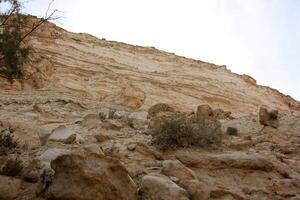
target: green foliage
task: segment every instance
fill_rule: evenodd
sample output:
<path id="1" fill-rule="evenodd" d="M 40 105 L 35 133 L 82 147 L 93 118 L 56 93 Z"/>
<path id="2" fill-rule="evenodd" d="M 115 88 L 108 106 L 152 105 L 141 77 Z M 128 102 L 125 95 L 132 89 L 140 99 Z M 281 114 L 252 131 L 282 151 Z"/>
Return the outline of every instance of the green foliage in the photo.
<path id="1" fill-rule="evenodd" d="M 24 46 L 22 43 L 23 36 L 22 35 L 22 28 L 24 21 L 23 17 L 20 15 L 15 15 L 9 22 L 9 24 L 2 26 L 2 31 L 0 34 L 0 75 L 5 78 L 11 82 L 16 79 L 23 79 L 24 75 L 23 65 L 28 57 L 29 53 L 29 48 Z"/>
<path id="2" fill-rule="evenodd" d="M 201 147 L 210 147 L 213 145 L 218 144 L 221 140 L 221 126 L 220 122 L 204 118 L 200 120 L 188 117 L 183 114 L 176 113 L 169 116 L 162 117 L 156 118 L 154 124 L 153 122 L 149 129 L 149 132 L 153 137 L 152 143 L 158 148 L 163 150 L 170 149 L 181 148 L 185 148 L 194 146 Z"/>

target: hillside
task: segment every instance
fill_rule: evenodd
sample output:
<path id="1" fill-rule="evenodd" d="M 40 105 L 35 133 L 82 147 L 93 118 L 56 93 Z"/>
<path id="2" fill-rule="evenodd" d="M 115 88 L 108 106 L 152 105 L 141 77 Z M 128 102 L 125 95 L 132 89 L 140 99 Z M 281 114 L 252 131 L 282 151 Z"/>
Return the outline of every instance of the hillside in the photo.
<path id="1" fill-rule="evenodd" d="M 26 70 L 30 75 L 26 80 L 13 82 L 12 86 L 2 78 L 0 82 L 0 199 L 35 200 L 44 200 L 48 199 L 67 200 L 115 199 L 142 200 L 254 200 L 271 199 L 279 200 L 288 199 L 295 200 L 300 198 L 300 103 L 274 89 L 256 84 L 254 79 L 246 75 L 239 75 L 231 72 L 225 67 L 190 59 L 148 47 L 135 46 L 118 42 L 102 40 L 87 34 L 71 33 L 51 23 L 46 23 L 27 40 L 32 48 L 30 59 L 26 64 Z M 161 127 L 161 123 L 178 115 L 185 120 L 181 127 L 182 119 Z M 167 132 L 168 127 L 174 140 L 156 139 L 158 135 Z M 159 148 L 156 142 L 166 142 L 165 149 Z M 37 19 L 30 16 L 30 24 Z"/>
<path id="2" fill-rule="evenodd" d="M 35 86 L 39 89 L 39 93 L 45 90 L 55 93 L 60 92 L 73 98 L 85 99 L 128 107 L 137 110 L 145 110 L 156 103 L 167 103 L 181 110 L 190 111 L 200 104 L 208 103 L 213 107 L 232 111 L 236 115 L 243 114 L 256 113 L 259 107 L 263 105 L 289 113 L 299 111 L 299 103 L 288 96 L 284 95 L 273 89 L 257 85 L 254 79 L 246 75 L 238 75 L 231 72 L 225 67 L 186 58 L 152 48 L 134 46 L 123 43 L 101 40 L 87 34 L 77 34 L 68 32 L 52 24 L 48 23 L 36 32 L 34 36 L 29 40 L 34 52 L 34 56 L 30 65 L 33 71 L 39 70 L 40 72 L 34 74 L 24 87 L 31 88 Z"/>

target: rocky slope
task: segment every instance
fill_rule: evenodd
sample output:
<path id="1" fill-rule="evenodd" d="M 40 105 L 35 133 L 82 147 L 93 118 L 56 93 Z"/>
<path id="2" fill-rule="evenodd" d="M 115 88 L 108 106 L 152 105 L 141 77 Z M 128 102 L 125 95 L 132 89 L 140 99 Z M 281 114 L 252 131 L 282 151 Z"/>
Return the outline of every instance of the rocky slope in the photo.
<path id="1" fill-rule="evenodd" d="M 68 32 L 52 24 L 48 23 L 41 27 L 30 40 L 34 53 L 32 60 L 27 68 L 32 71 L 33 75 L 23 86 L 28 89 L 34 87 L 39 88 L 38 95 L 47 91 L 47 96 L 52 92 L 54 97 L 61 93 L 71 98 L 77 98 L 81 101 L 90 100 L 129 107 L 130 108 L 144 110 L 158 102 L 168 103 L 180 110 L 191 110 L 200 104 L 208 103 L 213 107 L 232 111 L 234 115 L 256 113 L 259 106 L 263 105 L 280 110 L 287 113 L 299 112 L 299 103 L 273 89 L 257 85 L 254 79 L 246 75 L 238 75 L 230 72 L 226 67 L 189 59 L 155 49 L 129 45 L 123 43 L 101 40 L 87 34 L 77 34 Z"/>
<path id="2" fill-rule="evenodd" d="M 8 143 L 0 143 L 0 199 L 142 199 L 146 200 L 171 199 L 190 199 L 194 200 L 219 199 L 247 199 L 251 200 L 272 199 L 300 199 L 300 103 L 270 88 L 256 85 L 255 80 L 248 76 L 231 73 L 226 67 L 189 59 L 154 49 L 101 40 L 89 35 L 70 33 L 48 22 L 29 39 L 34 52 L 25 69 L 32 74 L 28 80 L 11 85 L 1 80 L 0 87 L 0 136 L 13 134 L 18 143 L 18 147 L 3 148 Z M 149 127 L 153 126 L 152 114 L 160 110 L 185 112 L 190 117 L 213 117 L 222 124 L 221 142 L 211 148 L 193 146 L 189 148 L 179 148 L 162 151 L 152 144 L 153 136 L 148 133 Z M 262 105 L 279 111 L 279 116 L 272 114 L 269 120 L 276 120 L 275 127 L 259 120 L 259 109 Z M 202 112 L 197 106 L 203 104 L 208 104 L 215 110 Z M 227 133 L 227 127 L 234 127 L 238 132 Z M 150 107 L 158 103 L 167 103 L 169 107 L 164 106 Z"/>

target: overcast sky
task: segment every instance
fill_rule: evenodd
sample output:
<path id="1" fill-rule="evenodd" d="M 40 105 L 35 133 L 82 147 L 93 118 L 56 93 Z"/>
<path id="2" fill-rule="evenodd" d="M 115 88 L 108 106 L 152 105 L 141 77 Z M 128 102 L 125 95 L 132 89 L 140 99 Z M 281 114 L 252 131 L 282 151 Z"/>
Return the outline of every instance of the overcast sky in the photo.
<path id="1" fill-rule="evenodd" d="M 60 10 L 63 17 L 59 25 L 72 32 L 86 32 L 98 37 L 143 46 L 153 46 L 159 49 L 200 60 L 227 66 L 230 70 L 236 73 L 250 75 L 257 80 L 258 84 L 265 85 L 275 88 L 282 92 L 300 100 L 300 0 L 56 0 L 51 7 Z M 42 16 L 46 9 L 50 0 L 31 0 L 25 6 L 28 13 Z"/>

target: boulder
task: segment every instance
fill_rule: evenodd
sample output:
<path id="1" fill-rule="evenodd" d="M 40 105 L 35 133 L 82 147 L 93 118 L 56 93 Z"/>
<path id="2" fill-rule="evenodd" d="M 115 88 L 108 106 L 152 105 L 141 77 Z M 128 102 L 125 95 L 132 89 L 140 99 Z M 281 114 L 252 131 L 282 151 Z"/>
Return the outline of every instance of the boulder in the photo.
<path id="1" fill-rule="evenodd" d="M 123 129 L 123 125 L 120 123 L 114 120 L 110 120 L 112 119 L 108 120 L 107 119 L 104 123 L 103 121 L 102 127 L 105 129 L 117 130 L 119 131 L 122 127 Z"/>
<path id="2" fill-rule="evenodd" d="M 213 118 L 214 116 L 213 110 L 209 105 L 205 104 L 203 105 L 199 105 L 197 108 L 196 114 L 196 118 L 199 120 L 205 118 Z"/>
<path id="3" fill-rule="evenodd" d="M 31 161 L 29 165 L 25 167 L 22 171 L 22 179 L 25 181 L 35 183 L 39 181 L 40 175 L 40 171 L 42 167 L 40 162 L 39 161 L 35 159 L 36 160 Z"/>
<path id="4" fill-rule="evenodd" d="M 190 197 L 190 200 L 208 200 L 210 196 L 210 191 L 207 185 L 199 181 L 199 180 L 194 179 L 192 180 L 184 180 L 180 181 L 178 185 L 185 189 L 188 193 Z"/>
<path id="5" fill-rule="evenodd" d="M 223 109 L 218 108 L 218 109 L 213 110 L 213 114 L 214 118 L 218 120 L 223 119 L 232 119 L 231 114 L 232 113 L 228 111 L 224 111 Z"/>
<path id="6" fill-rule="evenodd" d="M 38 134 L 42 145 L 46 144 L 48 137 L 53 133 L 51 132 L 62 124 L 52 123 L 54 124 L 48 124 L 42 125 L 39 129 Z"/>
<path id="7" fill-rule="evenodd" d="M 181 161 L 185 166 L 191 166 L 202 169 L 220 169 L 231 168 L 249 170 L 258 170 L 268 172 L 272 171 L 276 171 L 281 174 L 285 174 L 284 167 L 274 162 L 267 157 L 257 153 L 233 152 L 214 154 L 203 154 L 195 152 L 191 153 L 187 151 L 178 151 L 175 155 L 177 159 Z"/>
<path id="8" fill-rule="evenodd" d="M 39 161 L 40 159 L 40 161 L 45 163 L 49 163 L 53 160 L 54 160 L 59 156 L 66 154 L 67 154 L 71 153 L 67 150 L 59 148 L 51 148 L 47 149 L 43 152 L 41 154 L 38 158 Z"/>
<path id="9" fill-rule="evenodd" d="M 90 153 L 96 153 L 94 154 L 104 155 L 104 154 L 100 147 L 96 144 L 88 144 L 86 145 L 82 148 L 85 148 L 83 149 Z"/>
<path id="10" fill-rule="evenodd" d="M 102 108 L 101 110 L 100 108 L 99 114 L 99 118 L 102 120 L 108 119 L 110 114 L 110 109 L 108 108 Z"/>
<path id="11" fill-rule="evenodd" d="M 148 116 L 146 117 L 150 118 L 161 112 L 173 112 L 176 110 L 167 104 L 163 103 L 159 103 L 157 104 L 156 104 L 152 106 L 148 109 Z"/>
<path id="12" fill-rule="evenodd" d="M 141 191 L 142 199 L 145 200 L 188 200 L 189 198 L 187 191 L 180 187 L 172 181 L 169 177 L 159 174 L 148 174 L 143 177 L 141 183 Z"/>
<path id="13" fill-rule="evenodd" d="M 177 178 L 180 180 L 186 180 L 197 179 L 197 177 L 195 173 L 190 169 L 183 165 L 180 161 L 176 160 L 166 160 L 162 162 L 162 173 L 168 176 L 172 176 Z"/>
<path id="14" fill-rule="evenodd" d="M 115 119 L 120 119 L 126 117 L 128 117 L 129 113 L 125 111 L 115 111 L 113 114 L 112 118 Z"/>
<path id="15" fill-rule="evenodd" d="M 87 128 L 89 130 L 94 129 L 98 127 L 100 127 L 101 122 L 100 117 L 99 115 L 95 114 L 89 114 L 87 115 L 86 115 L 81 123 L 81 126 Z"/>
<path id="16" fill-rule="evenodd" d="M 84 156 L 80 155 L 76 155 L 63 155 L 51 162 L 51 166 L 55 173 L 54 177 L 52 182 L 45 192 L 45 197 L 50 199 L 89 200 L 95 199 L 104 200 L 132 200 L 137 199 L 137 187 L 129 176 L 128 173 L 118 160 L 112 158 L 94 154 L 88 154 Z"/>
<path id="17" fill-rule="evenodd" d="M 51 135 L 49 136 L 48 141 L 62 142 L 65 143 L 70 141 L 70 137 L 74 137 L 75 134 L 76 136 L 75 141 L 76 143 L 80 143 L 83 142 L 83 138 L 78 134 L 74 132 L 64 125 L 60 125 L 60 126 L 56 128 L 53 130 Z"/>
<path id="18" fill-rule="evenodd" d="M 163 166 L 162 171 L 162 173 L 170 177 L 176 177 L 178 180 L 178 185 L 183 188 L 187 191 L 190 197 L 190 199 L 195 200 L 205 200 L 209 199 L 210 193 L 208 188 L 205 184 L 200 182 L 197 177 L 195 173 L 190 169 L 183 165 L 180 161 L 176 160 L 165 160 L 167 161 L 163 161 L 162 166 Z"/>
<path id="19" fill-rule="evenodd" d="M 1 199 L 5 200 L 14 199 L 21 193 L 22 189 L 22 180 L 6 176 L 4 176 L 0 175 L 0 199 Z"/>
<path id="20" fill-rule="evenodd" d="M 94 136 L 98 143 L 99 141 L 100 143 L 108 140 L 112 139 L 112 138 L 109 134 L 105 132 L 100 132 L 102 133 L 97 134 Z"/>
<path id="21" fill-rule="evenodd" d="M 130 120 L 131 124 L 132 127 L 138 129 L 142 129 L 145 125 L 147 120 L 148 112 L 144 111 L 140 112 L 134 112 L 129 115 L 128 118 Z"/>
<path id="22" fill-rule="evenodd" d="M 274 128 L 278 128 L 279 124 L 278 117 L 278 112 L 277 110 L 273 110 L 269 112 L 265 107 L 260 107 L 259 112 L 259 120 L 260 124 L 264 125 L 265 126 L 270 126 Z"/>

